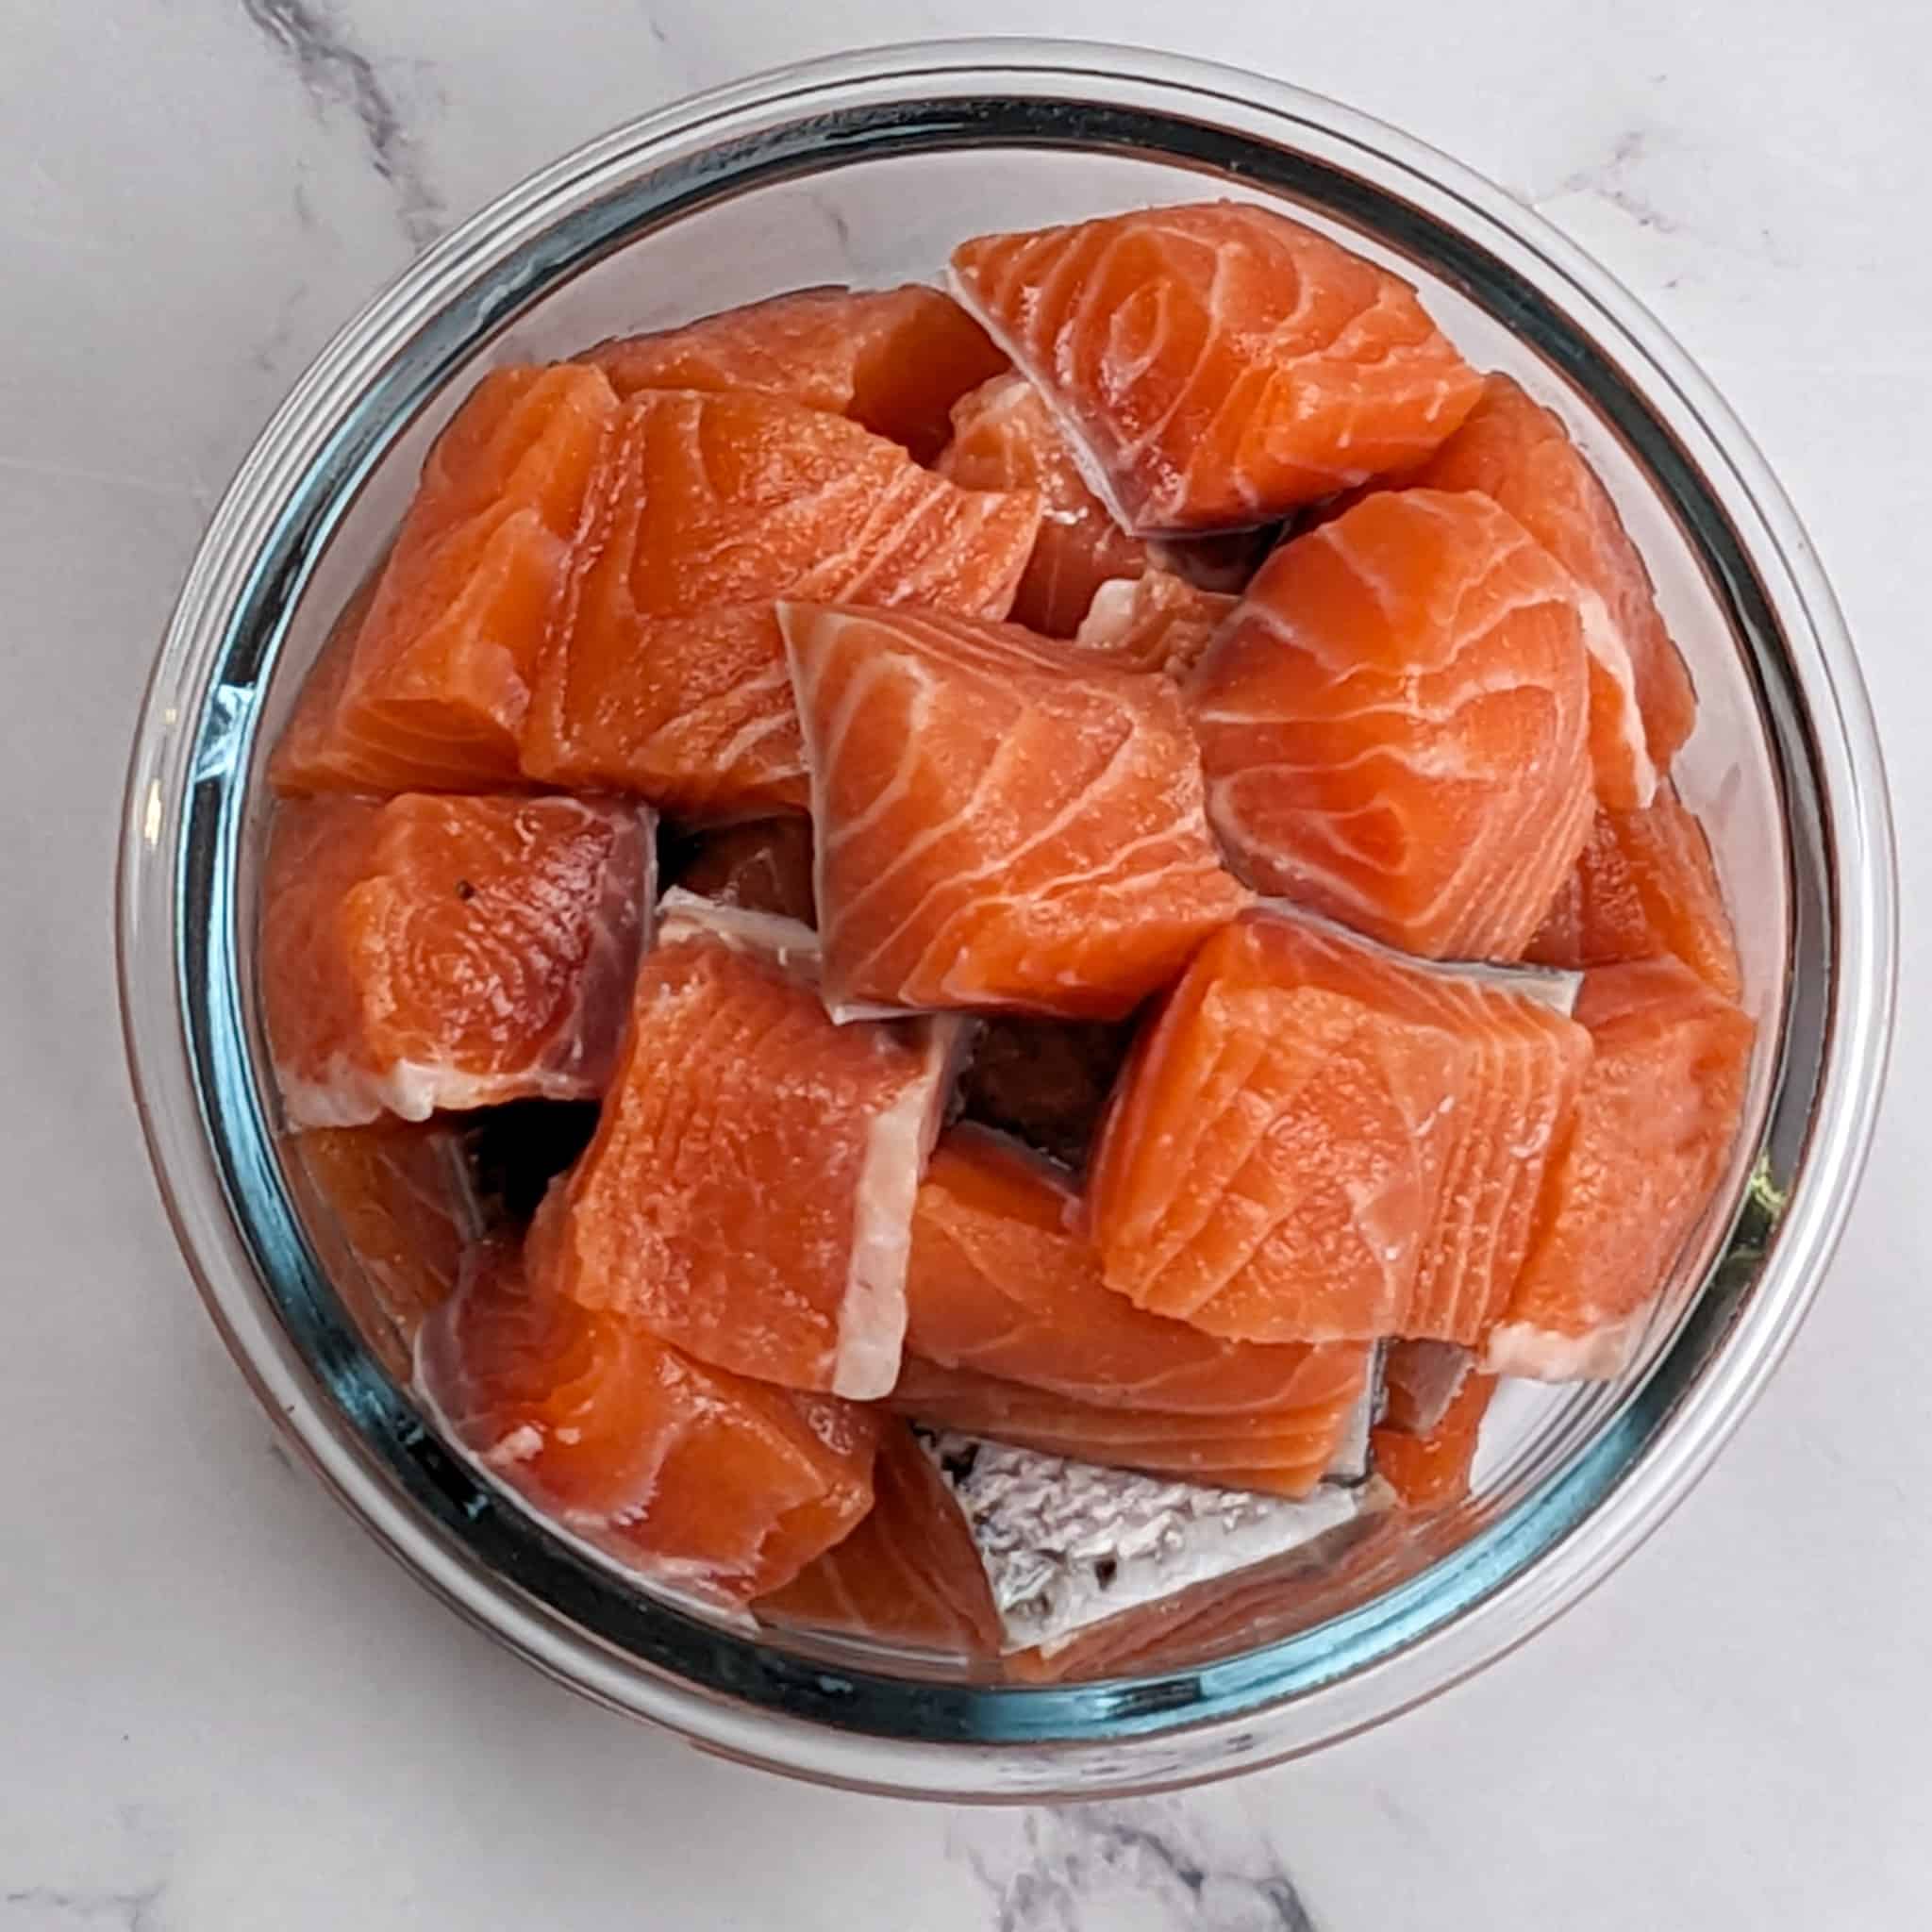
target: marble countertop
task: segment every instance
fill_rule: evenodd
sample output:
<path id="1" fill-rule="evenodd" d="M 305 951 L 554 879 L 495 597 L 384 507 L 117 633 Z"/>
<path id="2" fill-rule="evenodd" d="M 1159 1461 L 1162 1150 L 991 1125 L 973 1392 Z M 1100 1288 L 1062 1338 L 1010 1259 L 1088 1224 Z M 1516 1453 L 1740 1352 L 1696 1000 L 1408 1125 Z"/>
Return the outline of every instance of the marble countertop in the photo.
<path id="1" fill-rule="evenodd" d="M 1819 1308 L 1774 1386 L 1700 1491 L 1617 1577 L 1537 1642 L 1429 1707 L 1307 1762 L 1184 1798 L 1084 1808 L 958 1814 L 813 1790 L 721 1764 L 576 1702 L 459 1624 L 389 1562 L 285 1455 L 197 1307 L 143 1168 L 114 1020 L 108 881 L 124 748 L 151 650 L 207 511 L 275 400 L 335 325 L 447 224 L 583 136 L 683 92 L 854 41 L 1031 29 L 1169 44 L 1286 76 L 1412 129 L 1511 187 L 1635 286 L 1717 379 L 1789 484 L 1846 606 L 1891 756 L 1907 913 L 1932 887 L 1932 692 L 1921 584 L 1932 515 L 1932 266 L 1920 210 L 1932 159 L 1922 86 L 1932 22 L 1888 0 L 1632 0 L 1614 10 L 1486 0 L 1466 7 L 1266 8 L 1234 0 L 852 0 L 838 9 L 762 0 L 102 0 L 87 7 L 12 0 L 0 58 L 0 642 L 13 681 L 0 769 L 6 1103 L 0 1107 L 0 1205 L 8 1229 L 8 1448 L 0 1461 L 0 1932 L 788 1927 L 792 1932 L 1261 1932 L 1261 1928 L 1906 1926 L 1932 1905 L 1932 1692 L 1928 1324 L 1917 1305 L 1932 1238 L 1932 1131 L 1914 1111 L 1932 1031 L 1912 996 L 1932 969 L 1909 915 L 1897 1062 L 1868 1184 Z"/>

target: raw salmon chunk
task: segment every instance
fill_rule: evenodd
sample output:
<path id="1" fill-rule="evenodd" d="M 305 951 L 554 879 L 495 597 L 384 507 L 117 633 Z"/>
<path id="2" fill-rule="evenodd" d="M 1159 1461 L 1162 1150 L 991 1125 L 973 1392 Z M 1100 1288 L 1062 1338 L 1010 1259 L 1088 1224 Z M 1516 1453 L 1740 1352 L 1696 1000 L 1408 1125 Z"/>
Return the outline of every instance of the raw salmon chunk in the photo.
<path id="1" fill-rule="evenodd" d="M 809 763 L 826 999 L 836 1013 L 870 1005 L 1027 1009 L 1087 1018 L 1119 1017 L 1174 976 L 1199 941 L 1240 908 L 1248 896 L 1218 861 L 1203 813 L 1199 766 L 1180 698 L 1163 679 L 1112 670 L 1019 628 L 904 609 L 891 612 L 786 603 L 780 612 Z"/>
<path id="2" fill-rule="evenodd" d="M 1423 965 L 1303 917 L 1257 908 L 1209 941 L 1137 1045 L 1107 1119 L 1090 1179 L 1089 1213 L 1107 1284 L 1140 1307 L 1233 1339 L 1274 1342 L 1365 1339 L 1392 1334 L 1474 1342 L 1493 1320 L 1527 1239 L 1539 1181 L 1590 1047 L 1579 1028 L 1505 974 Z"/>
<path id="3" fill-rule="evenodd" d="M 512 367 L 489 375 L 449 424 L 428 457 L 418 491 L 353 636 L 291 724 L 290 743 L 274 774 L 286 791 L 481 789 L 517 779 L 519 738 L 539 663 L 566 611 L 573 575 L 580 562 L 589 488 L 619 408 L 609 384 L 593 369 Z"/>
<path id="4" fill-rule="evenodd" d="M 1306 1416 L 1325 1402 L 1334 1404 L 1330 1447 L 1363 1380 L 1365 1353 L 1359 1345 L 1258 1344 L 1226 1341 L 1140 1309 L 1103 1286 L 1097 1256 L 1078 1224 L 1078 1200 L 1058 1169 L 1000 1134 L 962 1122 L 936 1148 L 915 1207 L 908 1286 L 907 1349 L 934 1365 L 1004 1378 L 1103 1407 L 1155 1409 L 1210 1418 L 1297 1411 Z"/>
<path id="5" fill-rule="evenodd" d="M 1585 975 L 1575 1012 L 1592 1035 L 1596 1051 L 1567 1136 L 1547 1174 L 1533 1244 L 1484 1355 L 1487 1370 L 1553 1380 L 1616 1374 L 1632 1357 L 1669 1271 L 1712 1195 L 1737 1136 L 1754 1035 L 1753 1022 L 1677 960 L 1658 959 L 1598 969 Z"/>
<path id="6" fill-rule="evenodd" d="M 412 1122 L 384 1121 L 355 1127 L 312 1130 L 291 1137 L 287 1145 L 299 1175 L 319 1199 L 322 1212 L 309 1220 L 332 1279 L 366 1345 L 394 1376 L 408 1378 L 416 1332 L 424 1319 L 454 1291 L 465 1255 L 483 1233 L 483 1214 L 472 1181 L 460 1132 L 446 1121 Z"/>
<path id="7" fill-rule="evenodd" d="M 1734 930 L 1703 827 L 1666 779 L 1649 808 L 1628 812 L 1599 811 L 1578 861 L 1524 953 L 1531 961 L 1567 968 L 1586 968 L 1670 955 L 1680 958 L 1725 999 L 1738 1000 L 1742 988 Z"/>
<path id="8" fill-rule="evenodd" d="M 1052 404 L 1091 483 L 1127 530 L 1148 535 L 1268 523 L 1292 508 L 1426 458 L 1458 425 L 1479 397 L 1481 380 L 1436 327 L 1407 283 L 1302 225 L 1259 207 L 1217 203 L 1139 211 L 1031 233 L 981 236 L 952 256 L 954 289 Z"/>
<path id="9" fill-rule="evenodd" d="M 341 693 L 346 685 L 357 643 L 388 562 L 386 556 L 362 580 L 335 619 L 299 692 L 289 720 L 269 759 L 267 774 L 273 791 L 284 797 L 342 789 L 341 762 L 343 747 L 338 739 L 335 723 Z"/>
<path id="10" fill-rule="evenodd" d="M 797 291 L 722 312 L 672 329 L 606 341 L 578 358 L 599 366 L 621 396 L 645 390 L 750 391 L 781 396 L 818 409 L 846 415 L 866 428 L 907 446 L 922 462 L 934 458 L 948 437 L 949 410 L 959 397 L 1003 370 L 1005 358 L 972 317 L 939 290 L 914 284 L 873 292 L 826 286 Z"/>
<path id="11" fill-rule="evenodd" d="M 748 910 L 770 913 L 811 925 L 815 918 L 812 884 L 813 846 L 811 823 L 805 817 L 782 816 L 707 829 L 697 835 L 669 881 L 700 898 Z"/>
<path id="12" fill-rule="evenodd" d="M 952 411 L 952 437 L 938 463 L 940 472 L 966 489 L 1033 490 L 1043 505 L 1041 525 L 1009 613 L 1014 620 L 1047 637 L 1069 637 L 1078 627 L 1099 585 L 1111 578 L 1137 576 L 1147 565 L 1146 544 L 1124 531 L 1086 482 L 1040 391 L 1024 376 L 1008 374 L 995 377 L 960 399 Z"/>
<path id="13" fill-rule="evenodd" d="M 1696 707 L 1689 674 L 1665 626 L 1647 571 L 1607 492 L 1554 412 L 1533 402 L 1510 377 L 1498 374 L 1487 377 L 1480 400 L 1453 436 L 1407 482 L 1439 491 L 1478 491 L 1507 511 L 1575 578 L 1583 639 L 1591 657 L 1591 744 L 1597 796 L 1603 806 L 1620 811 L 1649 806 L 1657 783 L 1694 726 Z"/>
<path id="14" fill-rule="evenodd" d="M 543 1283 L 593 1307 L 625 1311 L 699 1359 L 791 1386 L 869 1399 L 888 1392 L 896 1376 L 905 1321 L 905 1281 L 913 1198 L 951 1087 L 959 1029 L 950 1021 L 872 1022 L 839 1027 L 827 1016 L 814 979 L 818 944 L 808 929 L 791 922 L 716 907 L 675 891 L 665 896 L 659 941 L 640 966 L 628 1029 L 594 1141 L 569 1178 L 544 1204 L 532 1237 L 532 1271 Z"/>
<path id="15" fill-rule="evenodd" d="M 877 1418 L 849 1404 L 780 1389 L 693 1360 L 622 1312 L 590 1309 L 528 1279 L 513 1243 L 495 1241 L 476 1253 L 460 1290 L 425 1323 L 418 1342 L 418 1381 L 449 1432 L 498 1478 L 574 1531 L 649 1576 L 736 1603 L 775 1590 L 855 1527 L 871 1505 Z"/>
<path id="16" fill-rule="evenodd" d="M 1257 887 L 1298 901 L 1410 952 L 1440 958 L 1518 958 L 1556 896 L 1588 836 L 1593 805 L 1588 748 L 1588 666 L 1570 576 L 1506 513 L 1479 495 L 1410 491 L 1376 493 L 1274 554 L 1192 675 L 1191 695 L 1208 788 L 1208 812 L 1238 871 Z"/>
<path id="17" fill-rule="evenodd" d="M 956 1500 L 908 1425 L 894 1419 L 885 1424 L 874 1467 L 874 1507 L 854 1532 L 809 1564 L 791 1583 L 756 1606 L 761 1617 L 970 1658 L 995 1657 L 1000 1650 L 1001 1622 L 974 1541 Z"/>
<path id="18" fill-rule="evenodd" d="M 298 1126 L 346 1126 L 375 1120 L 385 1111 L 420 1121 L 436 1108 L 471 1108 L 518 1097 L 594 1098 L 609 1072 L 651 885 L 652 847 L 648 824 L 634 808 L 558 798 L 405 796 L 384 802 L 325 797 L 282 808 L 266 866 L 260 975 L 266 1024 L 288 1120 Z"/>
<path id="19" fill-rule="evenodd" d="M 1494 1391 L 1494 1375 L 1471 1374 L 1465 1375 L 1445 1406 L 1426 1426 L 1405 1427 L 1387 1418 L 1373 1431 L 1373 1451 L 1375 1472 L 1408 1507 L 1420 1509 L 1441 1508 L 1467 1495 L 1482 1424 Z"/>
<path id="20" fill-rule="evenodd" d="M 1235 595 L 1199 589 L 1168 572 L 1151 568 L 1136 579 L 1112 579 L 1098 586 L 1075 634 L 1076 644 L 1123 668 L 1183 675 L 1203 657 L 1217 632 L 1240 603 Z"/>
<path id="21" fill-rule="evenodd" d="M 1270 1409 L 1217 1414 L 1108 1406 L 964 1369 L 945 1368 L 908 1353 L 891 1406 L 930 1426 L 1087 1462 L 1274 1495 L 1303 1496 L 1313 1491 L 1327 1472 L 1364 1388 L 1371 1351 L 1365 1344 L 1341 1344 L 1307 1351 L 1293 1395 Z"/>
<path id="22" fill-rule="evenodd" d="M 564 786 L 627 789 L 688 816 L 746 817 L 806 803 L 806 768 L 772 600 L 783 596 L 924 606 L 989 617 L 1004 617 L 1034 541 L 1040 504 L 1030 492 L 966 491 L 917 465 L 902 447 L 839 417 L 773 395 L 645 391 L 625 406 L 601 492 L 596 558 L 583 577 L 571 629 L 546 661 L 524 736 L 524 767 L 531 776 Z"/>

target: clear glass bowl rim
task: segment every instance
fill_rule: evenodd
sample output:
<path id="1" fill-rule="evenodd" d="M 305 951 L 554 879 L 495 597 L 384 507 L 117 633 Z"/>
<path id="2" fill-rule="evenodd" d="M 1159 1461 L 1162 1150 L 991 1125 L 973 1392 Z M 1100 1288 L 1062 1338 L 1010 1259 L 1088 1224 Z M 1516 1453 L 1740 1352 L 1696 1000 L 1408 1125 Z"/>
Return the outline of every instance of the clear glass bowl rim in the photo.
<path id="1" fill-rule="evenodd" d="M 1409 138 L 1320 96 L 1206 62 L 1096 43 L 1013 39 L 889 46 L 777 70 L 642 116 L 538 172 L 425 254 L 344 328 L 301 379 L 239 471 L 191 568 L 146 693 L 130 768 L 119 881 L 119 959 L 124 1026 L 142 1120 L 166 1207 L 207 1307 L 259 1398 L 344 1505 L 412 1573 L 473 1622 L 580 1692 L 745 1761 L 858 1789 L 957 1798 L 1034 1799 L 1182 1785 L 1313 1749 L 1430 1697 L 1523 1641 L 1621 1562 L 1701 1476 L 1790 1345 L 1841 1228 L 1870 1140 L 1890 1027 L 1896 941 L 1893 842 L 1878 744 L 1848 634 L 1800 523 L 1747 435 L 1660 325 L 1595 264 L 1491 183 Z M 696 1681 L 670 1642 L 625 1648 L 565 1616 L 486 1561 L 464 1509 L 405 1489 L 299 1350 L 266 1286 L 251 1189 L 280 1184 L 215 1158 L 222 1077 L 196 1022 L 232 988 L 232 842 L 259 691 L 279 627 L 241 625 L 239 612 L 291 604 L 374 451 L 458 358 L 608 236 L 581 226 L 571 253 L 545 252 L 565 217 L 661 175 L 701 184 L 710 158 L 780 112 L 793 125 L 882 94 L 912 102 L 922 88 L 933 108 L 970 98 L 1053 100 L 1095 112 L 1130 98 L 1246 139 L 1308 140 L 1350 153 L 1485 243 L 1526 249 L 1673 417 L 1723 508 L 1774 623 L 1804 767 L 1785 774 L 1809 788 L 1820 933 L 1792 1024 L 1806 1034 L 1810 1102 L 1769 1129 L 1787 1199 L 1745 1285 L 1723 1316 L 1686 1325 L 1640 1399 L 1579 1457 L 1499 1524 L 1413 1583 L 1400 1614 L 1360 1613 L 1206 1673 L 1181 1699 L 1172 1679 L 1137 1687 L 971 1688 L 972 1723 L 920 1718 L 921 1688 L 882 1678 L 891 1717 L 860 1673 L 772 1674 L 755 1642 L 708 1633 L 724 1667 Z M 685 1624 L 673 1609 L 641 1607 L 639 1625 Z M 218 904 L 195 897 L 200 876 L 216 879 Z"/>

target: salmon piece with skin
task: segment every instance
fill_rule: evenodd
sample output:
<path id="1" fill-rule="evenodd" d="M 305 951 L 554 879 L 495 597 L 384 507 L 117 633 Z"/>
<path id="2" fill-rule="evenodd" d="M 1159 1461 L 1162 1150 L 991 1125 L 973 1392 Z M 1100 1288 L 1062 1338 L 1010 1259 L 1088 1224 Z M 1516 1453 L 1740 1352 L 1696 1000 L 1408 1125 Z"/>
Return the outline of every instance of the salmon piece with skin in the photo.
<path id="1" fill-rule="evenodd" d="M 907 1349 L 935 1366 L 1016 1382 L 1094 1406 L 1234 1418 L 1308 1408 L 1312 1403 L 1360 1389 L 1359 1348 L 1342 1344 L 1340 1366 L 1307 1345 L 1233 1342 L 1138 1309 L 1102 1282 L 1098 1257 L 1079 1225 L 1079 1199 L 1062 1172 L 1005 1136 L 963 1122 L 941 1139 L 915 1205 L 908 1284 Z"/>
<path id="2" fill-rule="evenodd" d="M 1273 523 L 1290 509 L 1428 458 L 1476 404 L 1482 381 L 1438 329 L 1407 282 L 1307 226 L 1261 207 L 1222 202 L 1139 211 L 1026 233 L 990 235 L 964 243 L 951 258 L 954 291 L 1048 400 L 1091 487 L 1125 529 L 1143 536 Z"/>
<path id="3" fill-rule="evenodd" d="M 905 1322 L 905 1282 L 914 1198 L 963 1050 L 958 1023 L 924 1019 L 834 1025 L 819 997 L 815 936 L 796 923 L 720 908 L 674 891 L 663 899 L 658 941 L 639 968 L 628 1026 L 596 1134 L 583 1158 L 540 1210 L 531 1239 L 531 1273 L 547 1289 L 646 1324 L 658 1336 L 705 1361 L 777 1383 L 867 1400 L 889 1392 L 896 1377 Z"/>
<path id="4" fill-rule="evenodd" d="M 1207 776 L 1209 815 L 1237 872 L 1260 890 L 1292 899 L 1399 948 L 1433 958 L 1518 958 L 1581 852 L 1592 820 L 1588 672 L 1571 578 L 1507 514 L 1476 494 L 1407 491 L 1376 493 L 1273 554 L 1191 676 L 1190 693 Z"/>
<path id="5" fill-rule="evenodd" d="M 1583 641 L 1590 653 L 1591 758 L 1598 801 L 1610 810 L 1628 811 L 1651 805 L 1658 781 L 1694 728 L 1697 702 L 1688 671 L 1664 624 L 1648 572 L 1607 490 L 1553 411 L 1536 403 L 1507 375 L 1490 375 L 1475 408 L 1428 461 L 1401 480 L 1432 490 L 1479 491 L 1513 516 L 1576 579 Z"/>
<path id="6" fill-rule="evenodd" d="M 1114 579 L 1099 585 L 1074 638 L 1079 647 L 1124 669 L 1163 672 L 1180 678 L 1205 655 L 1220 628 L 1238 607 L 1241 599 L 1231 594 L 1198 589 L 1171 573 L 1151 569 L 1136 579 Z"/>
<path id="7" fill-rule="evenodd" d="M 836 1014 L 884 1007 L 1016 1009 L 1086 1019 L 1119 1018 L 1174 977 L 1200 941 L 1249 900 L 1219 861 L 1203 813 L 1199 765 L 1180 697 L 1163 679 L 1114 670 L 1017 627 L 920 612 L 786 603 L 779 608 L 809 763 L 825 998 Z"/>
<path id="8" fill-rule="evenodd" d="M 575 573 L 581 568 L 590 490 L 618 413 L 617 396 L 594 369 L 508 367 L 487 375 L 432 446 L 418 491 L 348 644 L 323 667 L 291 724 L 289 741 L 272 774 L 283 791 L 483 790 L 518 780 L 518 741 L 540 662 L 567 613 Z"/>
<path id="9" fill-rule="evenodd" d="M 647 1577 L 736 1604 L 780 1588 L 859 1524 L 870 1507 L 878 1417 L 851 1404 L 780 1389 L 693 1360 L 625 1314 L 589 1308 L 529 1279 L 514 1243 L 498 1240 L 473 1255 L 460 1290 L 424 1324 L 417 1349 L 418 1383 L 448 1434 L 532 1506 Z"/>
<path id="10" fill-rule="evenodd" d="M 950 410 L 965 393 L 998 375 L 1006 359 L 972 317 L 939 289 L 911 284 L 880 291 L 822 287 L 794 291 L 664 330 L 607 341 L 577 358 L 600 369 L 622 397 L 658 389 L 768 393 L 845 417 L 908 448 L 922 463 L 934 459 L 948 438 Z"/>
<path id="11" fill-rule="evenodd" d="M 1206 1413 L 1109 1406 L 908 1355 L 891 1407 L 924 1424 L 1058 1457 L 1208 1485 L 1290 1497 L 1307 1496 L 1326 1474 L 1364 1390 L 1372 1350 L 1367 1344 L 1337 1344 L 1308 1350 L 1291 1395 L 1270 1408 L 1245 1413 Z"/>
<path id="12" fill-rule="evenodd" d="M 976 616 L 1004 616 L 1033 544 L 1041 508 L 1031 492 L 967 491 L 918 466 L 902 447 L 836 415 L 772 395 L 642 391 L 626 405 L 601 483 L 595 554 L 575 597 L 574 624 L 544 663 L 522 742 L 525 773 L 548 784 L 632 791 L 684 817 L 717 820 L 758 816 L 807 804 L 808 777 L 773 600 L 791 597 L 925 607 Z"/>
<path id="13" fill-rule="evenodd" d="M 265 870 L 260 973 L 266 1027 L 288 1121 L 298 1126 L 357 1126 L 389 1113 L 422 1121 L 437 1108 L 474 1108 L 518 1098 L 594 1099 L 608 1075 L 652 887 L 653 851 L 648 817 L 630 807 L 558 798 L 406 795 L 387 801 L 325 797 L 284 805 L 275 822 Z"/>
<path id="14" fill-rule="evenodd" d="M 1553 1381 L 1614 1375 L 1629 1365 L 1672 1267 L 1713 1196 L 1739 1131 L 1755 1033 L 1752 1020 L 1678 960 L 1664 958 L 1596 969 L 1585 974 L 1575 1011 L 1593 1038 L 1595 1054 L 1566 1137 L 1546 1173 L 1533 1241 L 1499 1322 L 1486 1338 L 1484 1369 Z"/>
<path id="15" fill-rule="evenodd" d="M 298 1179 L 315 1196 L 320 1212 L 308 1218 L 333 1283 L 365 1344 L 398 1381 L 409 1378 L 415 1335 L 425 1318 L 455 1291 L 465 1257 L 484 1234 L 484 1216 L 471 1176 L 460 1132 L 446 1120 L 421 1123 L 383 1121 L 354 1127 L 312 1130 L 292 1136 L 286 1144 Z"/>
<path id="16" fill-rule="evenodd" d="M 1682 959 L 1722 997 L 1736 1002 L 1741 995 L 1741 976 L 1733 924 L 1703 827 L 1666 779 L 1649 808 L 1629 812 L 1598 811 L 1584 852 L 1525 950 L 1525 959 L 1557 967 L 1583 969 L 1670 955 Z"/>
<path id="17" fill-rule="evenodd" d="M 1465 1375 L 1445 1406 L 1425 1427 L 1404 1428 L 1386 1419 L 1373 1431 L 1372 1449 L 1375 1471 L 1407 1507 L 1421 1510 L 1441 1508 L 1463 1499 L 1468 1493 L 1483 1422 L 1494 1391 L 1496 1378 L 1491 1374 L 1472 1374 Z"/>
<path id="18" fill-rule="evenodd" d="M 908 1424 L 893 1419 L 885 1423 L 874 1469 L 874 1505 L 854 1532 L 809 1564 L 791 1584 L 755 1606 L 760 1618 L 972 1659 L 998 1657 L 1003 1626 L 976 1545 L 956 1500 Z"/>
<path id="19" fill-rule="evenodd" d="M 1088 1213 L 1107 1285 L 1141 1307 L 1234 1340 L 1275 1342 L 1366 1340 L 1392 1334 L 1471 1343 L 1493 1322 L 1528 1237 L 1541 1176 L 1590 1049 L 1588 1038 L 1523 976 L 1417 962 L 1281 908 L 1256 908 L 1209 940 L 1140 1040 L 1112 1101 L 1089 1177 Z"/>

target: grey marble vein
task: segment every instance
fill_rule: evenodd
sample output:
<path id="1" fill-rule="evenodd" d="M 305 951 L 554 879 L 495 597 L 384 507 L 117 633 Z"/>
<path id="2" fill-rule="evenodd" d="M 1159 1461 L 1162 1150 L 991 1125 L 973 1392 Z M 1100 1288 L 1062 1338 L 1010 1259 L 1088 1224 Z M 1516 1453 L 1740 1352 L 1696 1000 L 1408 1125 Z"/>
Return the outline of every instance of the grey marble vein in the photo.
<path id="1" fill-rule="evenodd" d="M 245 16 L 291 65 L 317 108 L 341 108 L 353 114 L 360 129 L 372 165 L 394 194 L 399 222 L 411 246 L 421 251 L 441 235 L 446 223 L 443 203 L 425 173 L 394 92 L 376 60 L 360 49 L 318 0 L 241 0 Z"/>
<path id="2" fill-rule="evenodd" d="M 1249 1857 L 1208 1846 L 1201 1825 L 1178 1807 L 1161 1802 L 1072 1807 L 1028 1813 L 1020 1852 L 957 1834 L 950 1847 L 985 1886 L 992 1900 L 991 1932 L 1111 1932 L 1131 1902 L 1135 1925 L 1158 1924 L 1165 1932 L 1318 1932 L 1314 1921 L 1279 1857 L 1269 1850 Z"/>
<path id="3" fill-rule="evenodd" d="M 86 1927 L 100 1925 L 124 1928 L 125 1932 L 155 1932 L 150 1915 L 164 1890 L 164 1881 L 158 1880 L 143 1889 L 126 1890 L 30 1887 L 8 1890 L 0 1895 L 0 1925 Z M 15 1919 L 15 1911 L 33 1917 Z"/>
<path id="4" fill-rule="evenodd" d="M 1620 210 L 1640 227 L 1661 235 L 1675 235 L 1682 227 L 1677 219 L 1642 194 L 1633 183 L 1632 176 L 1654 158 L 1658 140 L 1650 129 L 1632 126 L 1619 136 L 1606 155 L 1573 172 L 1551 189 L 1525 198 L 1537 208 L 1571 196 L 1589 194 Z"/>

